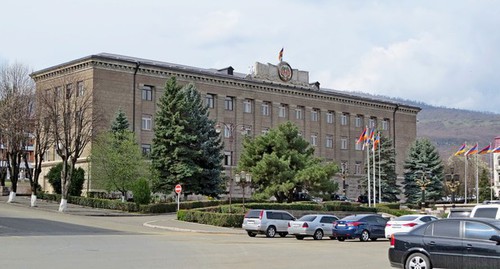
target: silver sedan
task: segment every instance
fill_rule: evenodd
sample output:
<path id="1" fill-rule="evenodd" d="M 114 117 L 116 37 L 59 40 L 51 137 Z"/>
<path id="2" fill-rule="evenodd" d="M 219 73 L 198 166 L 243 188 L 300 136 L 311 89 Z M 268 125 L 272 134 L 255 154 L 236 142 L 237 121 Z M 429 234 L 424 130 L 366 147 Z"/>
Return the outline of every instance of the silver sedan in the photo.
<path id="1" fill-rule="evenodd" d="M 305 237 L 311 236 L 316 240 L 321 240 L 325 235 L 333 239 L 335 238 L 332 235 L 333 222 L 339 219 L 333 215 L 313 214 L 309 214 L 311 215 L 306 215 L 295 221 L 290 221 L 288 224 L 288 233 L 296 237 L 296 239 L 301 240 Z"/>

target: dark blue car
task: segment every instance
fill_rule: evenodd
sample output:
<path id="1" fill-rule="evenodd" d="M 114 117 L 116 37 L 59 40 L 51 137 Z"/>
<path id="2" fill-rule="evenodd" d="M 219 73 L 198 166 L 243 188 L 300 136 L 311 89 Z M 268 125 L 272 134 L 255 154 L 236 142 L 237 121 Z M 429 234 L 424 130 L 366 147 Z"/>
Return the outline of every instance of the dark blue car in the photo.
<path id="1" fill-rule="evenodd" d="M 334 237 L 336 237 L 339 241 L 343 241 L 346 239 L 351 239 L 358 238 L 362 241 L 368 241 L 370 238 L 373 242 L 379 238 L 385 238 L 385 226 L 388 220 L 376 214 L 360 214 L 358 215 L 351 215 L 344 218 L 335 222 L 334 221 L 332 232 Z"/>

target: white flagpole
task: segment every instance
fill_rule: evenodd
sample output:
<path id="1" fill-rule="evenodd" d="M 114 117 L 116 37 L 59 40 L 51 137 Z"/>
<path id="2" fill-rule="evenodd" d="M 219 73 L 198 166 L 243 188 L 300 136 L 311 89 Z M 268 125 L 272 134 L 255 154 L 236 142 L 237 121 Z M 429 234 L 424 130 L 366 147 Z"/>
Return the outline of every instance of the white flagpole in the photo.
<path id="1" fill-rule="evenodd" d="M 382 193 L 381 188 L 381 141 L 380 132 L 378 133 L 378 137 L 380 140 L 378 143 L 378 151 L 379 171 L 378 179 L 379 189 L 379 205 L 381 202 L 381 197 Z"/>
<path id="2" fill-rule="evenodd" d="M 465 183 L 465 200 L 464 204 L 467 204 L 467 168 L 468 164 L 467 160 L 468 158 L 466 154 L 465 156 L 465 175 L 464 179 Z"/>
<path id="3" fill-rule="evenodd" d="M 493 153 L 491 152 L 489 152 L 490 163 L 491 167 L 490 184 L 490 200 L 493 200 L 493 196 L 494 180 L 494 168 L 493 159 L 492 157 Z M 491 141 L 490 144 L 490 150 L 492 149 L 491 146 Z"/>
<path id="4" fill-rule="evenodd" d="M 478 159 L 478 155 L 476 152 L 476 204 L 479 204 L 479 172 Z M 478 144 L 475 145 L 478 146 Z M 478 147 L 477 149 L 479 149 Z"/>
<path id="5" fill-rule="evenodd" d="M 373 203 L 375 207 L 376 205 L 376 170 L 375 151 L 374 145 L 375 147 L 374 138 L 372 138 L 372 147 L 373 165 Z"/>
<path id="6" fill-rule="evenodd" d="M 367 185 L 368 193 L 368 206 L 371 207 L 371 192 L 370 175 L 370 168 L 369 151 L 369 146 L 367 146 L 367 176 L 368 182 L 367 180 L 368 187 Z M 364 141 L 365 143 L 367 142 L 365 141 Z"/>

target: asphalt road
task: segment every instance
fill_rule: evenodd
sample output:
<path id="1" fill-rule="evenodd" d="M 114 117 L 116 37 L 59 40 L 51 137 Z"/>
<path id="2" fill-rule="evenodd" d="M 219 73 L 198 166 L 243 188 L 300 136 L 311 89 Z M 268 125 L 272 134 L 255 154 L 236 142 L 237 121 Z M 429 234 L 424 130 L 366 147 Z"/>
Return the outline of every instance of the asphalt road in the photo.
<path id="1" fill-rule="evenodd" d="M 307 239 L 300 241 L 291 237 L 270 239 L 263 236 L 252 238 L 243 233 L 206 233 L 153 229 L 142 224 L 154 222 L 162 223 L 173 216 L 106 216 L 96 217 L 64 214 L 16 206 L 0 203 L 0 268 L 62 268 L 66 269 L 93 268 L 237 268 L 345 268 L 353 269 L 370 268 L 384 269 L 390 268 L 387 258 L 388 240 L 362 243 L 357 240 L 350 240 L 343 242 L 328 239 L 317 241 Z"/>

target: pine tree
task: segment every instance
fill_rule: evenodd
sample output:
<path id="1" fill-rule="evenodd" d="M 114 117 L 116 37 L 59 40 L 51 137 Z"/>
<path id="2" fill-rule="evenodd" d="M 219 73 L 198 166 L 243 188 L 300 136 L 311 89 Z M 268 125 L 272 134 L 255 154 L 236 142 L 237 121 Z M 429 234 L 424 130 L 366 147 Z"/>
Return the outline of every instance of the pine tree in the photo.
<path id="1" fill-rule="evenodd" d="M 221 185 L 222 157 L 222 145 L 219 135 L 215 132 L 214 121 L 209 119 L 208 110 L 204 106 L 200 96 L 192 84 L 182 87 L 177 84 L 175 77 L 171 77 L 166 83 L 164 95 L 160 98 L 159 109 L 155 118 L 155 135 L 153 139 L 152 154 L 152 166 L 155 172 L 155 180 L 154 189 L 158 191 L 171 192 L 176 184 L 182 184 L 184 194 L 202 194 L 216 197 L 223 191 Z"/>
<path id="2" fill-rule="evenodd" d="M 421 202 L 421 197 L 422 191 L 419 185 L 419 180 L 421 180 L 425 177 L 429 182 L 425 190 L 425 194 L 426 200 L 438 200 L 441 198 L 443 191 L 443 183 L 444 173 L 443 175 L 444 166 L 436 149 L 429 140 L 424 139 L 414 141 L 411 147 L 407 158 L 404 165 L 405 170 L 404 177 L 404 193 L 408 203 L 416 203 Z"/>
<path id="3" fill-rule="evenodd" d="M 128 119 L 122 109 L 119 109 L 117 113 L 116 114 L 115 119 L 112 123 L 111 128 L 111 132 L 115 134 L 122 133 L 126 131 L 128 131 L 129 125 Z"/>
<path id="4" fill-rule="evenodd" d="M 491 199 L 491 193 L 490 178 L 486 169 L 482 168 L 481 173 L 479 180 L 479 200 L 480 202 Z"/>

